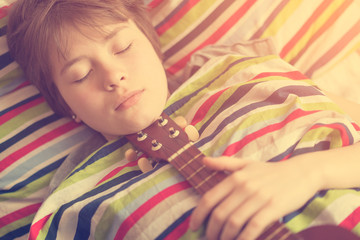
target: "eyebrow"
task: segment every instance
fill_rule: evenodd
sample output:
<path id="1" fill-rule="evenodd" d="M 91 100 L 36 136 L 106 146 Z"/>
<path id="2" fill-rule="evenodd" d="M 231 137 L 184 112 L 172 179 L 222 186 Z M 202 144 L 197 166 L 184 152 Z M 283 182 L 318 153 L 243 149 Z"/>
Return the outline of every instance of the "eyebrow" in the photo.
<path id="1" fill-rule="evenodd" d="M 113 38 L 123 29 L 127 27 L 127 25 L 123 25 L 116 27 L 116 28 L 103 38 L 104 39 L 104 43 L 107 42 Z M 66 63 L 62 69 L 60 73 L 61 75 L 65 74 L 63 73 L 74 64 L 79 61 L 87 57 L 83 56 L 79 56 L 67 62 Z"/>

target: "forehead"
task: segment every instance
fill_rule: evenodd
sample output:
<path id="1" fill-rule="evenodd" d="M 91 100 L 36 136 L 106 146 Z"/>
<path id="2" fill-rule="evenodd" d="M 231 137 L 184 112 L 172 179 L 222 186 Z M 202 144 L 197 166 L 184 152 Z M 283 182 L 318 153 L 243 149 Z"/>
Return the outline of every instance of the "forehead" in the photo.
<path id="1" fill-rule="evenodd" d="M 125 29 L 133 27 L 133 22 L 129 20 L 127 21 L 123 21 L 94 26 L 95 25 L 75 24 L 64 24 L 62 27 L 54 37 L 54 45 L 49 49 L 56 49 L 58 56 L 66 59 L 69 55 L 71 50 L 72 45 L 81 44 L 85 44 L 90 41 L 105 42 L 110 39 L 115 35 L 121 33 Z"/>

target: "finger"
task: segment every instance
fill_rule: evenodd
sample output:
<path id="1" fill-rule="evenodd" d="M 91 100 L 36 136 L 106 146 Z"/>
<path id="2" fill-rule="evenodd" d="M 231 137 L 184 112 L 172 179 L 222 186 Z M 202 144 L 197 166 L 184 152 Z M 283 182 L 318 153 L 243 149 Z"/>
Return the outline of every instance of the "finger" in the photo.
<path id="1" fill-rule="evenodd" d="M 254 215 L 249 221 L 246 225 L 242 232 L 240 234 L 238 239 L 255 239 L 261 235 L 266 228 L 268 226 L 272 223 L 280 218 L 279 213 L 275 212 L 274 212 L 273 208 L 269 207 L 271 205 L 266 205 L 261 209 L 257 212 Z"/>
<path id="2" fill-rule="evenodd" d="M 219 239 L 221 233 L 224 225 L 227 221 L 230 215 L 242 204 L 245 199 L 245 195 L 238 191 L 234 191 L 228 196 L 217 206 L 215 208 L 211 213 L 210 216 L 209 221 L 206 228 L 206 235 L 208 239 Z"/>
<path id="3" fill-rule="evenodd" d="M 251 162 L 250 160 L 244 159 L 235 158 L 222 156 L 222 157 L 215 158 L 211 157 L 204 157 L 203 162 L 204 165 L 215 170 L 224 171 L 233 171 L 242 169 L 245 166 Z"/>
<path id="4" fill-rule="evenodd" d="M 231 193 L 233 188 L 233 184 L 229 180 L 229 178 L 226 178 L 203 195 L 194 211 L 193 212 L 190 221 L 190 228 L 193 230 L 197 230 L 204 222 L 207 217 L 214 208 L 214 207 Z"/>

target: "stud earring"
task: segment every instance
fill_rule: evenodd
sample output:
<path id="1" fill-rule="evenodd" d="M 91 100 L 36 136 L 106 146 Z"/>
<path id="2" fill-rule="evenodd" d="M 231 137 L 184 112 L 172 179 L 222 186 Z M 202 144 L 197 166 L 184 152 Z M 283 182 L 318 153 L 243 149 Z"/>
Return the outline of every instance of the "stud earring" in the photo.
<path id="1" fill-rule="evenodd" d="M 73 121 L 74 120 L 76 119 L 76 115 L 74 113 L 72 116 Z"/>

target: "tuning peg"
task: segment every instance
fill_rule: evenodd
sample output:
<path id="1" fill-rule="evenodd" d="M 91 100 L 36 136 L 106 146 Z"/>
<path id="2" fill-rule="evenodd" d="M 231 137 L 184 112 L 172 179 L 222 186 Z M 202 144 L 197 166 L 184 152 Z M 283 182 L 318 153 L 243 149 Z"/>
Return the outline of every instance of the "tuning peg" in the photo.
<path id="1" fill-rule="evenodd" d="M 137 158 L 137 154 L 135 150 L 133 149 L 128 149 L 127 151 L 126 149 L 125 155 L 125 159 L 129 161 L 129 162 L 131 161 L 135 161 Z"/>
<path id="2" fill-rule="evenodd" d="M 182 128 L 182 129 L 186 127 L 188 123 L 187 122 L 185 118 L 181 116 L 177 116 L 179 117 L 174 118 L 174 122 L 181 128 Z"/>
<path id="3" fill-rule="evenodd" d="M 195 127 L 191 125 L 187 125 L 189 126 L 186 126 L 184 130 L 188 136 L 189 140 L 192 141 L 197 141 L 199 138 L 199 133 Z"/>
<path id="4" fill-rule="evenodd" d="M 138 161 L 138 165 L 140 169 L 143 173 L 145 173 L 153 169 L 153 167 L 148 159 L 144 157 L 140 158 Z"/>

